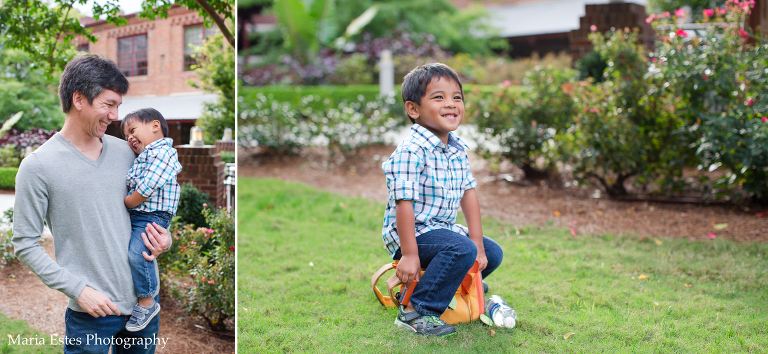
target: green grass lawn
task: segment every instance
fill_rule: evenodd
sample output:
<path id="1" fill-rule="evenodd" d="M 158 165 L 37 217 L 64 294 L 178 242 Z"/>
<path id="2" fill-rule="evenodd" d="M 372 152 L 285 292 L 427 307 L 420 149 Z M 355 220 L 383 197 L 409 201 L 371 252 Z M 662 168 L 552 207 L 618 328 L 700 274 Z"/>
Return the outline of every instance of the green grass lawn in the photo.
<path id="1" fill-rule="evenodd" d="M 2 339 L 0 339 L 0 354 L 23 353 L 61 353 L 63 346 L 58 344 L 58 337 L 53 337 L 55 345 L 51 345 L 51 336 L 47 334 L 37 331 L 29 326 L 26 322 L 9 318 L 0 312 L 0 335 L 2 335 Z"/>
<path id="2" fill-rule="evenodd" d="M 240 178 L 238 182 L 238 347 L 241 352 L 299 352 L 340 353 L 375 352 L 410 353 L 414 352 L 477 353 L 525 352 L 710 353 L 764 352 L 768 346 L 768 269 L 766 244 L 739 244 L 722 240 L 690 242 L 686 237 L 677 240 L 599 235 L 574 238 L 564 228 L 509 225 L 485 218 L 484 233 L 499 242 L 505 253 L 504 263 L 487 280 L 492 294 L 499 294 L 519 313 L 516 329 L 494 328 L 495 336 L 481 322 L 457 325 L 458 335 L 448 339 L 427 338 L 411 334 L 393 325 L 396 309 L 381 307 L 370 289 L 371 273 L 389 261 L 380 236 L 385 205 L 363 199 L 349 198 L 313 189 L 304 185 L 265 179 Z"/>

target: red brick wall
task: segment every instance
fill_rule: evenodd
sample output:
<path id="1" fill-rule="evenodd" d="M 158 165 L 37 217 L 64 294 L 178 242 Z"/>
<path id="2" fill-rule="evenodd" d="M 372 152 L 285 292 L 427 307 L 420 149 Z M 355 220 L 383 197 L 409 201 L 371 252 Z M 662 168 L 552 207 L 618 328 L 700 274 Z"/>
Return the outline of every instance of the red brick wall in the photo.
<path id="1" fill-rule="evenodd" d="M 654 46 L 654 32 L 652 26 L 645 22 L 646 14 L 644 6 L 630 3 L 614 3 L 610 4 L 586 5 L 585 10 L 585 16 L 580 18 L 580 28 L 576 30 L 571 31 L 569 36 L 571 53 L 574 64 L 580 58 L 592 51 L 592 45 L 588 38 L 591 31 L 590 26 L 595 25 L 598 31 L 605 33 L 609 31 L 613 28 L 619 29 L 628 28 L 632 29 L 639 28 L 640 32 L 640 42 L 649 50 L 653 50 Z"/>
<path id="2" fill-rule="evenodd" d="M 101 20 L 85 26 L 93 28 L 92 33 L 99 38 L 96 43 L 89 43 L 89 52 L 104 56 L 117 63 L 117 42 L 119 38 L 142 34 L 147 34 L 148 46 L 148 75 L 127 77 L 130 83 L 130 89 L 126 97 L 137 96 L 164 96 L 181 93 L 201 92 L 202 90 L 193 88 L 186 84 L 187 79 L 197 80 L 197 76 L 194 71 L 183 71 L 184 54 L 184 27 L 203 24 L 203 18 L 195 11 L 189 10 L 183 7 L 174 7 L 169 10 L 167 20 L 159 17 L 152 21 L 138 18 L 134 15 L 127 15 L 128 25 L 117 27 Z M 77 38 L 73 41 L 76 45 L 87 42 L 83 38 Z"/>
<path id="3" fill-rule="evenodd" d="M 217 152 L 225 151 L 228 152 L 235 152 L 235 142 L 233 141 L 224 141 L 220 140 L 215 142 L 215 144 Z"/>
<path id="4" fill-rule="evenodd" d="M 225 176 L 224 171 L 225 163 L 221 159 L 216 147 L 208 145 L 201 147 L 192 147 L 188 145 L 179 145 L 175 147 L 179 156 L 179 161 L 182 166 L 182 172 L 177 176 L 177 180 L 180 185 L 190 183 L 198 190 L 209 195 L 211 203 L 219 207 L 226 207 L 226 200 L 224 180 Z"/>

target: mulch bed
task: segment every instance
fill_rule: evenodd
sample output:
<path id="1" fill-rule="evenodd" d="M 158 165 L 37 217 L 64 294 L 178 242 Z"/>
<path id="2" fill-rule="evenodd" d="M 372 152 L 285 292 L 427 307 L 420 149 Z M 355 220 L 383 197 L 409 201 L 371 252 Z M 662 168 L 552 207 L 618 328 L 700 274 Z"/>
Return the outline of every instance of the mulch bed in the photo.
<path id="1" fill-rule="evenodd" d="M 712 205 L 611 200 L 606 197 L 592 198 L 597 186 L 565 187 L 561 177 L 535 183 L 510 183 L 503 178 L 511 176 L 518 182 L 523 173 L 516 167 L 506 163 L 495 165 L 470 153 L 471 168 L 478 181 L 478 192 L 482 214 L 522 227 L 533 224 L 544 226 L 550 222 L 557 226 L 572 228 L 578 237 L 608 233 L 630 237 L 651 236 L 665 238 L 687 238 L 691 240 L 709 241 L 711 233 L 717 237 L 741 242 L 756 241 L 768 241 L 768 216 L 759 216 L 766 208 L 750 208 L 731 205 Z M 386 203 L 388 198 L 385 180 L 380 165 L 394 150 L 395 146 L 373 146 L 362 149 L 356 156 L 345 157 L 340 155 L 331 156 L 325 148 L 305 149 L 300 156 L 277 156 L 260 154 L 258 150 L 246 150 L 241 148 L 238 152 L 238 176 L 270 178 L 301 182 L 322 189 L 349 196 L 365 198 Z M 725 229 L 715 230 L 713 225 L 728 223 Z"/>

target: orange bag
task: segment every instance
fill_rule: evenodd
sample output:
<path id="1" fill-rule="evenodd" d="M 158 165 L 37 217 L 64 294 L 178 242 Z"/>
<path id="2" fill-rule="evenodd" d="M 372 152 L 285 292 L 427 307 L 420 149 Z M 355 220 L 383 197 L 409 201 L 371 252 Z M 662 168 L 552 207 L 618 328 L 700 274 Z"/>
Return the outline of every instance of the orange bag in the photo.
<path id="1" fill-rule="evenodd" d="M 449 324 L 453 324 L 476 321 L 484 311 L 484 295 L 481 281 L 482 277 L 478 267 L 478 263 L 475 262 L 456 291 L 454 298 L 446 311 L 442 314 L 441 319 Z M 379 301 L 384 306 L 391 307 L 408 304 L 412 291 L 418 285 L 415 279 L 406 291 L 401 303 L 394 294 L 401 292 L 403 284 L 398 277 L 394 274 L 385 282 L 390 296 L 384 296 L 380 290 L 376 286 L 381 276 L 390 270 L 396 269 L 398 261 L 396 261 L 383 266 L 372 275 L 372 286 L 374 293 Z M 420 274 L 423 275 L 424 271 L 423 269 Z"/>

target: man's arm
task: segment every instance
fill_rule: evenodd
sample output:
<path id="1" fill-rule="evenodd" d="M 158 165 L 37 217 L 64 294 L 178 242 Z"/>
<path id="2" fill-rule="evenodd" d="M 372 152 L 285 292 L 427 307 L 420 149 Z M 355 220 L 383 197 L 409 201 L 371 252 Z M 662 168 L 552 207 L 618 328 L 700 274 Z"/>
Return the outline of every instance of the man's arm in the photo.
<path id="1" fill-rule="evenodd" d="M 397 228 L 400 244 L 401 257 L 396 270 L 396 274 L 401 281 L 407 285 L 410 285 L 411 281 L 418 278 L 421 268 L 418 252 L 418 248 L 415 235 L 415 217 L 413 207 L 413 200 L 401 200 L 396 200 L 396 220 Z"/>
<path id="2" fill-rule="evenodd" d="M 31 155 L 23 160 L 16 177 L 16 195 L 14 205 L 13 232 L 14 236 L 12 240 L 16 257 L 37 275 L 45 285 L 52 289 L 60 291 L 72 299 L 76 299 L 81 307 L 95 317 L 107 315 L 117 311 L 117 307 L 101 293 L 87 286 L 86 280 L 70 273 L 67 269 L 60 266 L 48 255 L 39 243 L 42 234 L 48 206 L 48 190 L 44 180 L 45 176 L 36 155 Z"/>
<path id="3" fill-rule="evenodd" d="M 466 219 L 470 238 L 475 244 L 477 248 L 477 259 L 479 266 L 479 270 L 485 269 L 487 265 L 487 259 L 485 253 L 483 242 L 483 234 L 481 222 L 481 217 L 479 205 L 475 189 L 469 189 L 465 191 L 461 201 L 461 207 Z"/>

